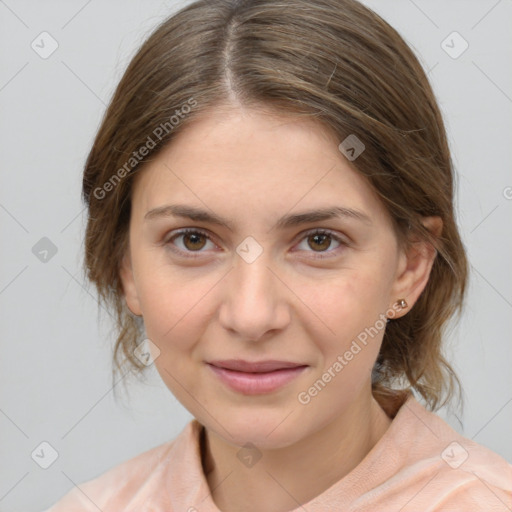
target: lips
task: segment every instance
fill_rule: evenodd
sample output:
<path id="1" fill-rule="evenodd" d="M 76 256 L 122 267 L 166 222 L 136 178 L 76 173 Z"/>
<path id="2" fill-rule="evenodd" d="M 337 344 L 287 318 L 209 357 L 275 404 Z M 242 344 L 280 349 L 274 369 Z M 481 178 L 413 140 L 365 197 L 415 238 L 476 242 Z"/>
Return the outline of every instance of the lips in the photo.
<path id="1" fill-rule="evenodd" d="M 210 364 L 217 367 L 240 372 L 253 373 L 262 373 L 285 369 L 300 367 L 305 365 L 298 363 L 274 360 L 270 360 L 258 362 L 250 362 L 242 360 L 222 360 L 220 361 L 213 361 L 208 364 Z"/>
<path id="2" fill-rule="evenodd" d="M 245 395 L 254 395 L 270 393 L 276 391 L 284 386 L 302 373 L 309 366 L 298 363 L 283 361 L 271 360 L 256 362 L 252 362 L 240 360 L 211 361 L 208 366 L 220 381 L 232 390 Z"/>

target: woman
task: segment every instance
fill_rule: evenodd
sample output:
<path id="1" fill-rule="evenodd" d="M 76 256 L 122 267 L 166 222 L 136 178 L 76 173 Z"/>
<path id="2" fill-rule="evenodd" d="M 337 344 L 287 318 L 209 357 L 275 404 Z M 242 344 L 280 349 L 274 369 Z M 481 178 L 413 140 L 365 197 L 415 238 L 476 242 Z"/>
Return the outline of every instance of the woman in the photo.
<path id="1" fill-rule="evenodd" d="M 166 385 L 195 418 L 176 439 L 146 452 L 70 492 L 50 511 L 291 511 L 506 510 L 512 508 L 512 467 L 500 456 L 458 434 L 432 412 L 454 397 L 459 381 L 441 352 L 444 325 L 463 305 L 468 263 L 453 214 L 453 171 L 442 118 L 424 71 L 400 35 L 377 15 L 354 0 L 293 0 L 289 2 L 200 0 L 182 9 L 157 28 L 131 62 L 114 95 L 85 166 L 82 192 L 89 211 L 86 239 L 86 269 L 104 301 L 116 309 L 119 331 L 115 355 L 117 370 L 130 365 L 141 371 L 153 362 Z"/>

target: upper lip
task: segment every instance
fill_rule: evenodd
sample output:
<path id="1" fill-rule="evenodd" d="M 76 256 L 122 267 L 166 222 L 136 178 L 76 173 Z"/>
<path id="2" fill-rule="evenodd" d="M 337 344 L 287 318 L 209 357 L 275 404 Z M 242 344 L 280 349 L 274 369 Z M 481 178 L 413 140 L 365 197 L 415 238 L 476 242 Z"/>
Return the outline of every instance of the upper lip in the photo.
<path id="1" fill-rule="evenodd" d="M 255 362 L 251 362 L 238 359 L 236 360 L 226 360 L 210 361 L 208 364 L 218 367 L 235 371 L 257 373 L 261 373 L 284 369 L 307 366 L 303 364 L 293 362 L 274 360 L 270 360 Z"/>

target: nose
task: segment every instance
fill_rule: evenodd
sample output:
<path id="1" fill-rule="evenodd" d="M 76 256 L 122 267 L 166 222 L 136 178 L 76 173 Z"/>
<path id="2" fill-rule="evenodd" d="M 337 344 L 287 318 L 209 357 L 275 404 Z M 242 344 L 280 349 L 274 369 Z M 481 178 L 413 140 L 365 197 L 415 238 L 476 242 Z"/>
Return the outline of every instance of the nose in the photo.
<path id="1" fill-rule="evenodd" d="M 260 340 L 270 333 L 274 334 L 283 329 L 289 324 L 291 315 L 288 300 L 287 289 L 276 274 L 264 252 L 253 263 L 248 263 L 241 258 L 237 256 L 234 263 L 234 268 L 226 275 L 225 291 L 220 309 L 219 317 L 221 325 L 229 331 L 236 334 L 241 340 L 252 341 Z"/>

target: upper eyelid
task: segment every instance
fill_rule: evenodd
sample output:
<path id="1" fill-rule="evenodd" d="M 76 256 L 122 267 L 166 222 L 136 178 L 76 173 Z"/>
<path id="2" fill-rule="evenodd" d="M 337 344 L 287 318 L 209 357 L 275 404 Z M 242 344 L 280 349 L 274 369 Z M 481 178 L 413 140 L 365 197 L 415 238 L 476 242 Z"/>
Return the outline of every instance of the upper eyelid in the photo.
<path id="1" fill-rule="evenodd" d="M 214 241 L 214 237 L 206 230 L 202 228 L 183 228 L 179 229 L 173 230 L 169 233 L 176 231 L 172 236 L 168 236 L 164 237 L 164 244 L 175 238 L 191 233 L 198 233 L 206 236 L 209 240 Z"/>

